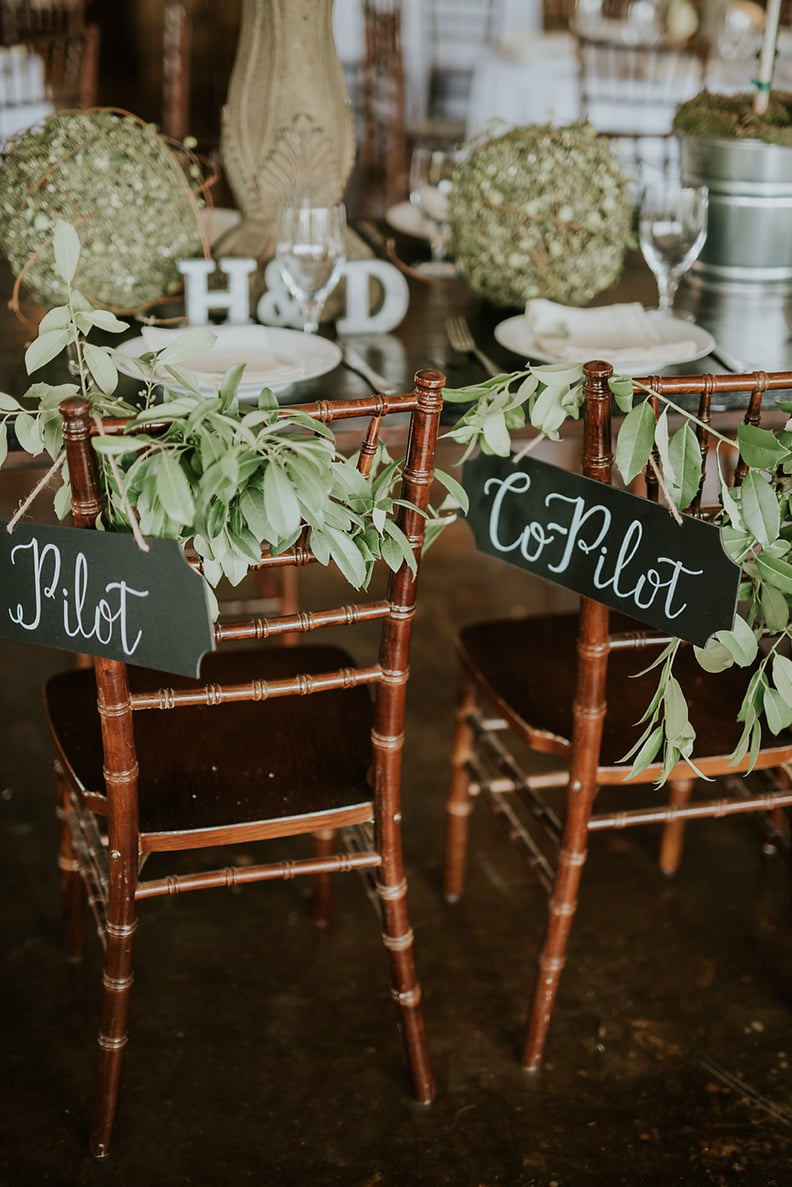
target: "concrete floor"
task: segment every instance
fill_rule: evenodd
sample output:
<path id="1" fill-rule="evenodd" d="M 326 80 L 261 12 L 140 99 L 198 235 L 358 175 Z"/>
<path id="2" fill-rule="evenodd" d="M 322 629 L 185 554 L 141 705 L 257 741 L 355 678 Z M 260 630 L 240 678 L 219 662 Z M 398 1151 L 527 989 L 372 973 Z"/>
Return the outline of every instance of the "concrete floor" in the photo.
<path id="1" fill-rule="evenodd" d="M 1 1001 L 5 1035 L 0 1051 L 0 1186 L 123 1187 L 338 1184 L 344 1187 L 582 1187 L 589 1184 L 739 1185 L 778 1187 L 792 1182 L 792 954 L 788 863 L 785 856 L 763 857 L 757 828 L 747 819 L 692 825 L 680 874 L 666 881 L 655 867 L 656 833 L 641 829 L 593 838 L 570 954 L 554 1016 L 544 1070 L 529 1079 L 516 1058 L 543 918 L 543 896 L 483 812 L 474 819 L 477 844 L 464 901 L 449 907 L 439 893 L 443 817 L 454 694 L 453 632 L 476 615 L 556 606 L 563 595 L 475 552 L 466 526 L 459 524 L 434 547 L 424 568 L 410 698 L 405 823 L 412 914 L 439 1096 L 434 1106 L 422 1109 L 410 1097 L 375 918 L 355 875 L 337 879 L 337 912 L 331 928 L 318 932 L 307 918 L 306 885 L 288 882 L 142 905 L 129 1044 L 113 1151 L 105 1164 L 87 1157 L 100 977 L 99 944 L 91 943 L 83 965 L 67 964 L 61 946 L 50 753 L 40 710 L 40 682 L 64 657 L 0 643 L 3 742 L 0 757 L 0 908 L 3 918 Z"/>

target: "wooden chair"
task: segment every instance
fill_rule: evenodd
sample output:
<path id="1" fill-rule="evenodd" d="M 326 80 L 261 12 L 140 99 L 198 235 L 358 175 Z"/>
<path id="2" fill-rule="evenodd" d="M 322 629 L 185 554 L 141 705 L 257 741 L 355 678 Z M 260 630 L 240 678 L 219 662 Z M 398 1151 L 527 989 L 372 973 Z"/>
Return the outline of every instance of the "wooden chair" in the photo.
<path id="1" fill-rule="evenodd" d="M 405 198 L 408 187 L 408 157 L 405 102 L 405 81 L 400 0 L 364 0 L 365 57 L 363 62 L 360 93 L 361 131 L 361 159 L 370 176 L 379 174 L 382 178 L 385 203 L 389 206 Z"/>
<path id="2" fill-rule="evenodd" d="M 533 1072 L 540 1064 L 576 907 L 590 833 L 651 823 L 664 825 L 659 867 L 668 875 L 677 870 L 686 820 L 751 812 L 778 814 L 792 803 L 789 775 L 781 767 L 792 759 L 792 733 L 785 728 L 777 737 L 765 730 L 749 782 L 741 777 L 748 762 L 729 763 L 742 729 L 736 715 L 748 682 L 745 669 L 733 668 L 712 676 L 704 673 L 689 646 L 680 649 L 674 671 L 686 697 L 697 738 L 693 759 L 704 775 L 725 777 L 716 797 L 692 800 L 695 773 L 682 761 L 670 773 L 667 797 L 653 798 L 643 807 L 635 785 L 658 781 L 664 764 L 656 758 L 640 776 L 627 782 L 631 764 L 623 758 L 642 731 L 636 723 L 658 685 L 657 671 L 645 671 L 669 638 L 584 596 L 578 613 L 474 623 L 460 630 L 457 647 L 461 670 L 452 782 L 448 805 L 444 879 L 445 898 L 455 902 L 463 893 L 470 813 L 477 799 L 491 809 L 549 894 L 546 930 L 522 1054 L 523 1067 Z M 792 372 L 656 377 L 638 381 L 669 397 L 698 396 L 701 426 L 711 425 L 711 397 L 726 392 L 746 393 L 745 424 L 759 424 L 763 393 L 792 387 Z M 588 477 L 610 484 L 612 466 L 609 364 L 586 363 L 582 471 Z M 624 805 L 622 810 L 593 809 L 599 788 Z M 704 426 L 697 432 L 703 460 L 709 456 L 711 436 Z M 656 501 L 658 484 L 650 470 L 645 494 Z M 689 513 L 705 518 L 698 496 Z M 733 480 L 739 484 L 746 470 L 737 464 Z"/>
<path id="3" fill-rule="evenodd" d="M 431 54 L 429 76 L 428 127 L 421 130 L 424 138 L 444 134 L 446 139 L 464 139 L 468 98 L 474 68 L 484 48 L 495 40 L 501 28 L 501 0 L 429 0 L 428 11 Z"/>
<path id="4" fill-rule="evenodd" d="M 669 132 L 677 104 L 704 88 L 708 58 L 707 46 L 700 44 L 681 46 L 659 42 L 651 45 L 635 44 L 585 34 L 578 29 L 573 29 L 577 45 L 580 116 L 600 128 L 615 134 L 631 133 L 658 134 Z"/>
<path id="5" fill-rule="evenodd" d="M 96 103 L 98 83 L 99 49 L 99 28 L 94 25 L 87 25 L 77 32 L 34 35 L 15 44 L 0 46 L 0 138 L 7 138 L 49 113 L 74 108 L 88 108 Z"/>
<path id="6" fill-rule="evenodd" d="M 420 46 L 406 46 L 405 12 L 402 0 L 364 0 L 365 57 L 360 88 L 362 160 L 368 169 L 379 170 L 384 179 L 385 201 L 390 204 L 404 199 L 408 195 L 409 151 L 416 142 L 453 143 L 464 139 L 468 96 L 473 69 L 483 47 L 492 41 L 500 29 L 500 0 L 432 0 L 414 11 L 420 27 L 411 29 L 412 41 L 419 40 Z"/>
<path id="7" fill-rule="evenodd" d="M 192 38 L 192 17 L 185 4 L 167 3 L 164 10 L 163 23 L 163 108 L 162 129 L 165 136 L 182 142 L 190 131 L 191 50 Z"/>
<path id="8" fill-rule="evenodd" d="M 86 0 L 2 0 L 0 7 L 0 30 L 3 45 L 13 45 L 32 37 L 72 35 L 82 30 L 85 25 Z"/>
<path id="9" fill-rule="evenodd" d="M 98 1158 L 108 1154 L 126 1034 L 138 902 L 164 895 L 304 875 L 316 879 L 315 919 L 327 921 L 330 874 L 358 869 L 366 878 L 377 909 L 415 1093 L 422 1104 L 434 1097 L 408 916 L 401 836 L 400 778 L 409 651 L 417 582 L 406 563 L 388 577 L 386 593 L 360 599 L 350 590 L 344 605 L 215 627 L 217 650 L 204 657 L 200 680 L 164 676 L 105 657 L 96 658 L 93 671 L 71 669 L 55 675 L 46 686 L 46 706 L 58 757 L 62 843 L 60 860 L 69 952 L 80 954 L 86 891 L 106 950 L 99 1072 L 91 1150 Z M 366 417 L 358 469 L 368 475 L 382 425 L 392 416 L 409 414 L 410 425 L 398 522 L 419 558 L 431 485 L 444 379 L 437 371 L 421 371 L 412 394 L 300 405 L 308 416 L 332 425 Z M 314 856 L 144 878 L 143 862 L 149 857 L 303 835 L 314 837 Z M 96 428 L 82 399 L 62 405 L 75 526 L 90 530 L 102 508 L 91 437 Z M 262 554 L 262 567 L 302 566 L 315 560 L 306 536 L 285 555 Z M 337 643 L 338 635 L 356 632 L 361 647 L 374 629 L 379 641 L 372 659 L 361 664 Z M 289 632 L 309 633 L 337 627 L 332 644 L 308 643 L 289 648 L 268 645 Z M 121 422 L 107 422 L 105 431 L 120 431 Z"/>

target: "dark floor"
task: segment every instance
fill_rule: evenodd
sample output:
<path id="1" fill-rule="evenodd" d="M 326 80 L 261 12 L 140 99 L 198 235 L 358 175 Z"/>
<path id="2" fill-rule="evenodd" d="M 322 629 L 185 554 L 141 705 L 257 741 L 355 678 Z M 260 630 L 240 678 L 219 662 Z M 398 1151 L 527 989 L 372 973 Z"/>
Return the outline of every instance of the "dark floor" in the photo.
<path id="1" fill-rule="evenodd" d="M 448 907 L 440 894 L 440 865 L 454 679 L 451 639 L 457 625 L 480 614 L 542 607 L 560 596 L 506 566 L 473 553 L 466 527 L 457 524 L 435 547 L 425 566 L 411 689 L 405 825 L 413 921 L 439 1096 L 435 1106 L 421 1109 L 410 1097 L 376 923 L 357 876 L 336 879 L 338 911 L 332 927 L 317 932 L 306 917 L 306 885 L 287 883 L 148 902 L 141 911 L 131 1031 L 113 1152 L 104 1164 L 85 1155 L 92 1091 L 100 973 L 98 942 L 81 967 L 66 963 L 61 946 L 50 755 L 40 713 L 39 684 L 61 658 L 48 652 L 0 644 L 2 713 L 0 897 L 3 931 L 0 1163 L 1 1186 L 124 1187 L 335 1184 L 358 1187 L 627 1184 L 780 1186 L 792 1182 L 792 958 L 787 861 L 763 858 L 757 832 L 748 820 L 692 825 L 682 868 L 675 881 L 663 880 L 654 863 L 656 835 L 641 829 L 594 838 L 544 1068 L 534 1079 L 521 1072 L 516 1055 L 542 922 L 543 897 L 483 814 L 475 819 L 478 846 L 464 902 Z"/>

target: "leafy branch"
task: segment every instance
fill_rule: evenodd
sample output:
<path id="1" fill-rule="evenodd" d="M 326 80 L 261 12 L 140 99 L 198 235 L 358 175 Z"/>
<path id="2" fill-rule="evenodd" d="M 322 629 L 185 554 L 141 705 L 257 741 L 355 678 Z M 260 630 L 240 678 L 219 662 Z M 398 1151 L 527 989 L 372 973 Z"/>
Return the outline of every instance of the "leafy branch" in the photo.
<path id="1" fill-rule="evenodd" d="M 72 286 L 80 255 L 78 235 L 68 223 L 59 222 L 54 235 L 55 268 L 68 289 L 68 302 L 44 315 L 38 336 L 26 351 L 26 368 L 33 373 L 67 350 L 77 381 L 60 385 L 34 384 L 25 395 L 30 409 L 9 395 L 0 394 L 0 465 L 6 456 L 9 421 L 23 449 L 35 456 L 45 451 L 59 463 L 63 447 L 58 406 L 67 397 L 82 394 L 96 415 L 129 418 L 122 435 L 99 434 L 93 439 L 106 499 L 105 527 L 191 543 L 211 587 L 224 578 L 236 586 L 261 556 L 262 540 L 278 555 L 309 533 L 311 549 L 321 564 L 334 563 L 355 588 L 367 586 L 378 558 L 395 571 L 405 562 L 414 573 L 417 564 L 411 543 L 393 518 L 404 465 L 381 445 L 367 478 L 358 471 L 355 459 L 339 453 L 332 428 L 295 409 L 282 417 L 273 391 L 262 387 L 255 407 L 241 406 L 237 395 L 245 364 L 230 367 L 213 395 L 202 394 L 197 377 L 183 363 L 211 346 L 215 337 L 206 329 L 189 330 L 161 350 L 134 357 L 87 340 L 94 328 L 113 334 L 128 329 L 113 313 L 95 308 Z M 63 519 L 72 505 L 66 470 L 53 502 L 58 516 Z M 133 401 L 117 395 L 120 372 L 136 381 L 138 389 Z M 464 507 L 465 494 L 453 478 L 438 471 L 438 479 Z M 432 538 L 448 519 L 430 511 Z"/>
<path id="2" fill-rule="evenodd" d="M 735 765 L 748 757 L 749 770 L 754 766 L 761 741 L 763 721 L 774 735 L 792 725 L 792 660 L 788 656 L 792 632 L 792 418 L 778 433 L 747 424 L 738 428 L 736 441 L 723 435 L 668 398 L 625 377 L 616 375 L 609 381 L 614 400 L 624 416 L 613 446 L 615 464 L 626 486 L 648 467 L 653 468 L 671 513 L 679 516 L 697 497 L 701 480 L 701 448 L 693 426 L 703 429 L 717 445 L 719 504 L 702 514 L 719 526 L 725 551 L 742 569 L 738 611 L 732 629 L 715 632 L 704 648 L 693 647 L 698 663 L 706 672 L 715 673 L 734 666 L 752 670 L 737 718 L 744 728 L 730 758 Z M 582 368 L 563 365 L 534 367 L 494 378 L 479 386 L 445 393 L 450 402 L 476 401 L 447 435 L 465 446 L 465 459 L 476 449 L 506 457 L 513 449 L 512 434 L 530 423 L 539 433 L 531 445 L 545 437 L 558 442 L 566 418 L 578 418 L 583 399 Z M 624 760 L 632 762 L 630 777 L 637 776 L 661 756 L 661 784 L 680 760 L 700 775 L 693 758 L 696 737 L 683 691 L 672 670 L 682 642 L 678 638 L 663 649 L 645 671 L 658 670 L 658 688 L 638 723 L 644 729 Z M 723 453 L 737 450 L 749 469 L 738 487 L 729 486 L 723 473 Z M 681 414 L 684 423 L 672 433 L 669 424 L 669 411 Z M 780 409 L 792 415 L 792 404 L 778 403 Z M 659 404 L 656 410 L 647 395 Z"/>

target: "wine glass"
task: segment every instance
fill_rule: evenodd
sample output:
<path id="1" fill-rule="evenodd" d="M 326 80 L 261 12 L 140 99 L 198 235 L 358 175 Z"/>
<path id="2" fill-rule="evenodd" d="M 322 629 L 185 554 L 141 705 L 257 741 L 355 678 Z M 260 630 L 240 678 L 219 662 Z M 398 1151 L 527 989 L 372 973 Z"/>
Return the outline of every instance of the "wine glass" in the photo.
<path id="1" fill-rule="evenodd" d="M 452 185 L 453 172 L 460 159 L 460 150 L 455 147 L 440 147 L 418 146 L 413 151 L 410 170 L 410 202 L 422 213 L 428 233 L 432 259 L 415 266 L 429 276 L 455 276 L 455 266 L 447 257 L 450 234 L 450 225 L 448 219 L 448 198 Z"/>
<path id="2" fill-rule="evenodd" d="M 691 266 L 701 251 L 707 235 L 708 193 L 706 186 L 684 186 L 675 177 L 647 183 L 642 192 L 639 217 L 639 240 L 642 254 L 655 276 L 659 295 L 659 313 L 672 315 L 674 297 L 681 277 Z"/>
<path id="3" fill-rule="evenodd" d="M 304 321 L 303 330 L 314 334 L 318 329 L 321 310 L 328 295 L 337 282 L 342 264 L 346 257 L 346 211 L 343 203 L 328 207 L 311 206 L 308 202 L 283 208 L 280 213 L 275 255 L 285 284 L 300 305 Z"/>

